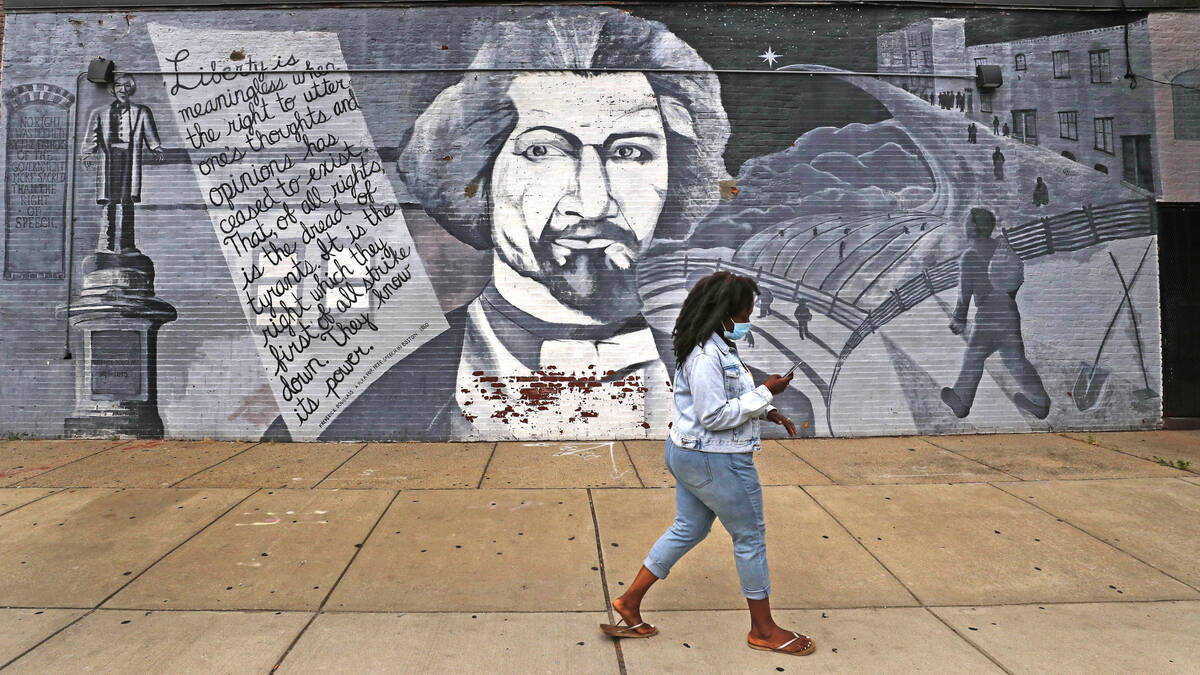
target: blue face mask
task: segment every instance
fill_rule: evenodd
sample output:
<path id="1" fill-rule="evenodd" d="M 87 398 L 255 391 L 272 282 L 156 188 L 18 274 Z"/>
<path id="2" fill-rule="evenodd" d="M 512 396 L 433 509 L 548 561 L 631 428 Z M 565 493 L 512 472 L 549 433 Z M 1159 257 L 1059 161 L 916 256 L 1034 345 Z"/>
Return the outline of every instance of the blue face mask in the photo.
<path id="1" fill-rule="evenodd" d="M 728 339 L 734 341 L 743 339 L 750 332 L 752 323 L 748 322 L 742 323 L 734 322 L 734 329 L 731 331 L 723 331 L 724 336 Z"/>

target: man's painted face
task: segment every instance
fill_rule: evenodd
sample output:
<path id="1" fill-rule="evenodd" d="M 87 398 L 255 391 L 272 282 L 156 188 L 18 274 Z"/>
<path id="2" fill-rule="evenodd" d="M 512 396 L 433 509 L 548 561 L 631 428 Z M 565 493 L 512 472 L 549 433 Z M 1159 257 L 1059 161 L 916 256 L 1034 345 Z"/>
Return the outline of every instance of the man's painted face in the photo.
<path id="1" fill-rule="evenodd" d="M 636 262 L 651 240 L 667 192 L 668 168 L 665 130 L 657 98 L 645 76 L 639 73 L 614 73 L 588 77 L 566 73 L 516 75 L 507 92 L 518 114 L 517 124 L 499 152 L 491 172 L 492 238 L 500 257 L 517 272 L 542 282 L 560 302 L 603 321 L 634 315 L 642 308 L 636 287 Z"/>
<path id="2" fill-rule="evenodd" d="M 133 79 L 128 77 L 124 77 L 116 80 L 112 85 L 112 92 L 117 101 L 124 103 L 128 102 L 130 98 L 136 89 L 136 85 Z"/>

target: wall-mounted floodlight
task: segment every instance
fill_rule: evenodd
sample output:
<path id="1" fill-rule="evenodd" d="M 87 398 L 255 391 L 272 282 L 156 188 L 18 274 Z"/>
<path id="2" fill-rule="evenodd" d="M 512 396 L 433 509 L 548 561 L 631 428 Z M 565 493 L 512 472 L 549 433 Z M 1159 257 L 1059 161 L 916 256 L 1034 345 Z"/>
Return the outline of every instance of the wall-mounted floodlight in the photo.
<path id="1" fill-rule="evenodd" d="M 1001 69 L 1000 65 L 976 65 L 976 82 L 978 90 L 983 91 L 989 91 L 998 88 L 1002 85 L 1003 81 Z"/>
<path id="2" fill-rule="evenodd" d="M 98 57 L 88 65 L 87 77 L 88 81 L 97 84 L 108 84 L 114 82 L 115 64 L 113 61 Z"/>

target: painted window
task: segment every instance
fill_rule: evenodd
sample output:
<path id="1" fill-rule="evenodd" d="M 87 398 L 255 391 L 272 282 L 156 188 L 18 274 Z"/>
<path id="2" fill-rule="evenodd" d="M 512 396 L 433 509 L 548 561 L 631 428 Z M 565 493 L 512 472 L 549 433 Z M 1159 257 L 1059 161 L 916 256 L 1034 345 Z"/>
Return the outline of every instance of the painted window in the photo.
<path id="1" fill-rule="evenodd" d="M 1109 50 L 1096 50 L 1089 52 L 1090 74 L 1092 83 L 1108 83 L 1112 81 L 1111 64 Z"/>
<path id="2" fill-rule="evenodd" d="M 932 67 L 932 52 L 927 50 L 922 52 L 922 62 L 924 66 L 928 67 Z"/>
<path id="3" fill-rule="evenodd" d="M 1123 180 L 1153 193 L 1153 174 L 1151 158 L 1150 135 L 1135 135 L 1122 137 Z"/>
<path id="4" fill-rule="evenodd" d="M 1078 115 L 1077 111 L 1059 111 L 1058 116 L 1060 131 L 1060 138 L 1072 140 L 1078 140 L 1078 130 L 1077 121 Z"/>
<path id="5" fill-rule="evenodd" d="M 1172 90 L 1172 109 L 1174 121 L 1174 135 L 1177 140 L 1200 140 L 1200 69 L 1193 69 L 1181 73 L 1171 80 L 1173 85 Z"/>
<path id="6" fill-rule="evenodd" d="M 908 50 L 908 65 L 911 69 L 917 67 L 917 50 Z"/>
<path id="7" fill-rule="evenodd" d="M 1098 117 L 1094 119 L 1094 148 L 1109 154 L 1114 154 L 1113 121 L 1113 117 Z"/>
<path id="8" fill-rule="evenodd" d="M 345 281 L 342 286 L 346 289 L 329 293 L 323 303 L 327 307 L 327 311 L 335 317 L 350 313 L 369 312 L 372 308 L 367 284 L 370 274 L 368 267 L 375 261 L 359 262 L 348 249 L 333 254 L 328 262 L 327 278 L 344 277 Z"/>
<path id="9" fill-rule="evenodd" d="M 1034 145 L 1038 145 L 1038 140 L 1036 120 L 1036 110 L 1030 109 L 1025 110 L 1016 110 L 1012 111 L 1012 136 L 1028 144 Z"/>
<path id="10" fill-rule="evenodd" d="M 1014 60 L 1015 71 L 1024 71 L 1027 69 L 1026 64 L 1026 55 L 1022 53 L 1015 55 Z"/>
<path id="11" fill-rule="evenodd" d="M 978 57 L 974 59 L 975 66 L 978 66 L 987 64 L 987 57 Z"/>
<path id="12" fill-rule="evenodd" d="M 1052 52 L 1053 66 L 1053 77 L 1059 79 L 1071 78 L 1070 67 L 1069 51 L 1063 50 Z"/>
<path id="13" fill-rule="evenodd" d="M 931 45 L 931 33 L 927 32 L 922 32 L 920 36 L 921 46 L 927 46 Z"/>
<path id="14" fill-rule="evenodd" d="M 269 256 L 260 250 L 255 252 L 253 266 L 263 272 L 254 283 L 254 301 L 250 304 L 255 313 L 255 325 L 260 328 L 274 326 L 282 331 L 288 327 L 284 320 L 295 316 L 298 311 L 302 296 L 301 285 L 297 283 L 297 270 L 302 269 L 304 246 L 297 246 L 295 252 L 286 256 Z"/>
<path id="15" fill-rule="evenodd" d="M 989 92 L 980 92 L 980 112 L 990 113 L 993 112 L 993 94 Z"/>

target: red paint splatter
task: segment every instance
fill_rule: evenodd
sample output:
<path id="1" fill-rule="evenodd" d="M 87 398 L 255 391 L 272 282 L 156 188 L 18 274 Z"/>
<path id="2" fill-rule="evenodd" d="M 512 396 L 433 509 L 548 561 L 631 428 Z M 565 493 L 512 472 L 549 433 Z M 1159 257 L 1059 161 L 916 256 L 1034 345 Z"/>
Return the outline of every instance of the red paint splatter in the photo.
<path id="1" fill-rule="evenodd" d="M 43 466 L 39 467 L 30 467 L 24 468 L 7 473 L 0 472 L 0 478 L 6 478 L 34 471 L 43 471 L 52 469 L 54 467 L 48 466 Z"/>
<path id="2" fill-rule="evenodd" d="M 508 376 L 486 375 L 484 371 L 474 371 L 474 392 L 482 401 L 505 407 L 492 413 L 491 417 L 507 423 L 513 421 L 528 425 L 533 412 L 551 410 L 562 402 L 563 394 L 570 392 L 594 401 L 607 400 L 620 401 L 633 395 L 639 398 L 649 392 L 640 376 L 632 375 L 615 378 L 616 372 L 609 369 L 604 376 L 597 375 L 597 366 L 589 365 L 583 373 L 566 373 L 551 366 L 528 374 Z M 585 423 L 600 416 L 600 411 L 577 407 L 567 423 L 579 421 Z M 463 388 L 462 393 L 472 393 L 471 388 Z M 630 410 L 638 410 L 638 404 L 632 404 Z M 475 417 L 467 416 L 469 421 Z"/>

